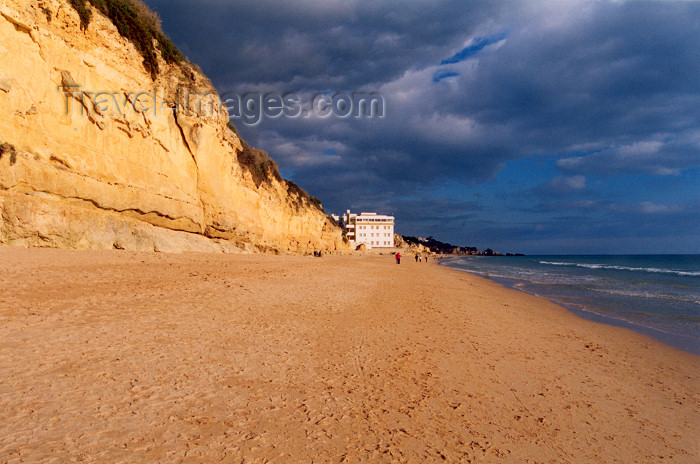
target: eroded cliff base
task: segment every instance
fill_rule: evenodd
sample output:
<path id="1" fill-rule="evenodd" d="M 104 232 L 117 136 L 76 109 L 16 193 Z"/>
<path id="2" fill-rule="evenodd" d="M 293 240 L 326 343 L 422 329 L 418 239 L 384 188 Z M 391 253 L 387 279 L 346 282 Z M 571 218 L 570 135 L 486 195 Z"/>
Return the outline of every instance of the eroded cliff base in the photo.
<path id="1" fill-rule="evenodd" d="M 183 252 L 218 252 L 235 253 L 272 250 L 260 250 L 244 243 L 239 247 L 227 240 L 209 238 L 199 234 L 178 231 L 152 225 L 143 221 L 126 217 L 122 214 L 101 210 L 76 203 L 71 204 L 44 194 L 17 194 L 6 192 L 0 192 L 0 245 L 78 249 L 117 249 L 134 251 Z"/>

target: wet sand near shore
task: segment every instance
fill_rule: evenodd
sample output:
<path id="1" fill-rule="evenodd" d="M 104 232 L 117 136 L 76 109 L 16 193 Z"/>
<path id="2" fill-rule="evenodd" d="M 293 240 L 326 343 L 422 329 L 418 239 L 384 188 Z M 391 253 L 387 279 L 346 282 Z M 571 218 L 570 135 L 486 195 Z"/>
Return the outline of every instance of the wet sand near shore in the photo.
<path id="1" fill-rule="evenodd" d="M 407 259 L 397 266 L 391 256 L 326 256 L 322 258 L 291 256 L 136 253 L 119 251 L 73 251 L 0 247 L 0 463 L 41 462 L 183 462 L 202 463 L 325 462 L 646 463 L 656 462 L 699 463 L 700 359 L 630 331 L 584 320 L 547 301 L 509 289 L 473 275 Z"/>

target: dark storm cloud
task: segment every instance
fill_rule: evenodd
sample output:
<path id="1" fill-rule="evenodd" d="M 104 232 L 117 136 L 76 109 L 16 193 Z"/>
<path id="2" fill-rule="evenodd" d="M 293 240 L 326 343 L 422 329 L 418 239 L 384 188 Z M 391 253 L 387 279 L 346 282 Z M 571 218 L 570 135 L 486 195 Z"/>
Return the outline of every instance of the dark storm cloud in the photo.
<path id="1" fill-rule="evenodd" d="M 354 163 L 369 155 L 368 168 L 372 168 L 371 155 L 387 150 L 405 152 L 422 178 L 429 182 L 448 173 L 469 178 L 492 174 L 502 160 L 531 153 L 567 153 L 581 145 L 597 150 L 616 144 L 632 144 L 651 135 L 677 134 L 700 126 L 700 47 L 697 5 L 654 3 L 597 3 L 578 8 L 530 12 L 462 2 L 376 2 L 255 2 L 244 6 L 208 0 L 198 1 L 149 1 L 167 18 L 166 29 L 204 66 L 220 90 L 244 91 L 284 84 L 278 91 L 375 88 L 386 94 L 388 119 L 368 128 L 366 123 L 351 121 L 276 121 L 276 129 L 281 135 L 305 133 L 355 146 L 362 140 L 365 146 Z M 442 63 L 458 63 L 497 42 L 504 42 L 498 49 L 484 56 L 466 72 L 436 64 L 456 46 L 459 50 Z M 454 86 L 436 84 L 423 73 L 432 69 L 457 78 Z M 416 178 L 416 174 L 403 167 L 396 177 Z M 483 161 L 460 158 L 490 158 L 483 170 L 473 169 Z M 470 36 L 496 28 L 493 36 Z M 511 32 L 506 40 L 500 29 L 507 27 Z M 432 170 L 425 167 L 427 154 Z M 435 165 L 445 161 L 445 170 Z"/>
<path id="2" fill-rule="evenodd" d="M 495 52 L 482 57 L 475 72 L 460 82 L 459 98 L 452 100 L 451 111 L 471 116 L 484 125 L 500 124 L 514 129 L 522 149 L 538 153 L 558 153 L 572 151 L 584 147 L 590 150 L 616 145 L 626 145 L 655 136 L 661 137 L 696 130 L 700 125 L 700 27 L 698 20 L 699 5 L 637 2 L 611 4 L 599 2 L 578 13 L 569 12 L 556 18 L 524 18 L 526 22 L 515 27 L 505 43 Z"/>
<path id="3" fill-rule="evenodd" d="M 234 120 L 243 136 L 278 161 L 283 172 L 323 201 L 328 210 L 341 211 L 353 203 L 406 213 L 398 201 L 423 201 L 426 208 L 450 210 L 464 200 L 454 195 L 443 204 L 432 203 L 431 190 L 454 180 L 465 186 L 477 186 L 499 174 L 508 162 L 536 155 L 552 159 L 560 172 L 543 181 L 536 192 L 542 204 L 559 205 L 559 195 L 590 194 L 584 175 L 615 176 L 637 173 L 653 176 L 678 175 L 700 163 L 700 5 L 695 2 L 616 2 L 594 1 L 531 2 L 401 1 L 363 2 L 343 1 L 251 2 L 147 0 L 163 17 L 165 30 L 182 50 L 203 67 L 221 93 L 270 92 L 297 92 L 310 97 L 316 92 L 378 91 L 384 98 L 386 114 L 382 119 L 305 118 L 265 120 L 251 128 Z M 454 219 L 454 230 L 458 230 L 461 219 Z M 571 202 L 601 200 L 588 197 Z M 511 172 L 514 182 L 524 181 Z"/>
<path id="4" fill-rule="evenodd" d="M 461 46 L 475 28 L 504 5 L 489 6 L 461 0 L 442 1 L 437 9 L 433 0 L 411 1 L 396 0 L 377 2 L 345 1 L 277 1 L 233 2 L 210 0 L 148 0 L 148 4 L 155 8 L 164 19 L 164 27 L 171 37 L 223 86 L 269 83 L 291 83 L 301 89 L 321 90 L 328 87 L 358 88 L 369 83 L 382 83 L 398 78 L 408 69 L 419 69 L 432 64 L 443 54 Z"/>

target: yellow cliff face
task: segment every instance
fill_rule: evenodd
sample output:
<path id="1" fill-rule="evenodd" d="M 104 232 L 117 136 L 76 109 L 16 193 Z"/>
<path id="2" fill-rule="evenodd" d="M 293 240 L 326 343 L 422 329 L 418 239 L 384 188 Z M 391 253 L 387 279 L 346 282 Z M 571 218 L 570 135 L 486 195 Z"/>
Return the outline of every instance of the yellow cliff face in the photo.
<path id="1" fill-rule="evenodd" d="M 109 19 L 94 11 L 87 30 L 81 30 L 78 14 L 65 0 L 4 0 L 0 8 L 0 244 L 73 248 L 119 248 L 135 250 L 186 251 L 242 251 L 305 252 L 313 250 L 348 250 L 338 229 L 323 212 L 275 178 L 257 185 L 250 172 L 238 163 L 237 154 L 243 143 L 227 126 L 227 113 L 206 106 L 219 99 L 208 80 L 190 66 L 169 65 L 160 59 L 160 72 L 155 83 L 142 64 L 143 59 L 131 42 L 121 36 Z M 208 94 L 203 97 L 182 96 L 189 93 Z M 198 99 L 205 106 L 196 115 Z M 167 102 L 181 102 L 174 110 Z M 191 104 L 187 112 L 182 104 L 186 100 Z"/>

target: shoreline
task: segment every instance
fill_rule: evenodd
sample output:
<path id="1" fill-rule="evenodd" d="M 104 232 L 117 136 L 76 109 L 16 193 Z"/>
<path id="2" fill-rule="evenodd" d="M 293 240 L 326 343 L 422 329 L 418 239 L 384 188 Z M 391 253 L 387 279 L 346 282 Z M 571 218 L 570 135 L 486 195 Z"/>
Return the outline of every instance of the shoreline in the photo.
<path id="1" fill-rule="evenodd" d="M 579 308 L 582 305 L 531 291 L 519 285 L 528 282 L 516 278 L 496 277 L 485 275 L 475 271 L 453 267 L 443 263 L 454 257 L 444 257 L 439 259 L 439 264 L 446 268 L 468 273 L 475 276 L 483 278 L 507 288 L 540 298 L 562 307 L 571 313 L 585 320 L 633 331 L 634 332 L 648 337 L 665 345 L 696 356 L 700 356 L 700 345 L 696 339 L 685 335 L 667 332 L 657 328 L 631 322 L 625 319 L 599 314 L 593 311 Z"/>
<path id="2" fill-rule="evenodd" d="M 68 461 L 82 457 L 94 462 L 212 461 L 347 462 L 589 462 L 594 461 L 651 462 L 670 458 L 675 462 L 697 462 L 700 452 L 694 438 L 700 418 L 700 359 L 637 333 L 582 319 L 561 306 L 481 277 L 431 263 L 395 262 L 392 256 L 295 256 L 176 254 L 0 248 L 0 425 L 0 462 L 33 462 L 51 458 Z"/>

